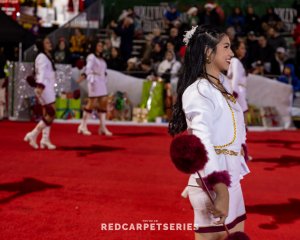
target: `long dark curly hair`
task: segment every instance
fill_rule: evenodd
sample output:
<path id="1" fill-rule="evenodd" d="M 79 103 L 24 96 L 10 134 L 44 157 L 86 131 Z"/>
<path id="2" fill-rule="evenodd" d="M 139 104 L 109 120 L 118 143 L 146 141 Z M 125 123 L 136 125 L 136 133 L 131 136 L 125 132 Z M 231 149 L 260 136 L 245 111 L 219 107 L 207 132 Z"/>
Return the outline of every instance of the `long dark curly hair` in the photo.
<path id="1" fill-rule="evenodd" d="M 103 47 L 104 48 L 104 44 L 100 39 L 96 39 L 92 42 L 91 46 L 90 53 L 95 55 L 95 56 L 99 58 L 103 58 L 103 53 L 104 49 L 103 49 L 101 53 L 97 54 L 96 51 L 96 50 L 98 43 L 101 43 Z"/>
<path id="2" fill-rule="evenodd" d="M 179 78 L 177 89 L 177 98 L 176 102 L 173 107 L 173 112 L 172 117 L 169 123 L 169 133 L 173 136 L 182 132 L 187 129 L 187 125 L 186 121 L 185 114 L 182 108 L 182 96 L 185 90 L 199 78 L 204 78 L 208 80 L 214 87 L 218 89 L 223 93 L 230 95 L 226 90 L 227 89 L 222 89 L 210 80 L 215 77 L 208 74 L 206 70 L 205 66 L 207 62 L 207 58 L 208 50 L 211 49 L 214 54 L 216 51 L 218 44 L 226 34 L 224 31 L 215 26 L 207 25 L 197 26 L 196 30 L 190 39 L 187 46 L 181 75 Z"/>
<path id="3" fill-rule="evenodd" d="M 246 47 L 246 43 L 240 40 L 235 40 L 231 42 L 231 49 L 236 57 L 238 58 L 237 53 L 238 50 L 241 44 L 244 44 Z M 246 71 L 246 74 L 248 74 L 247 72 L 247 68 L 244 60 L 245 60 L 245 56 L 244 59 L 240 59 L 239 59 Z"/>
<path id="4" fill-rule="evenodd" d="M 52 50 L 51 52 L 47 54 L 45 51 L 44 47 L 44 43 L 45 39 L 47 39 L 51 40 L 46 36 L 42 38 L 39 38 L 37 39 L 35 44 L 37 48 L 38 52 L 38 54 L 42 53 L 45 54 L 46 57 L 50 60 L 53 70 L 56 71 L 56 69 L 54 59 L 52 54 L 53 54 Z"/>

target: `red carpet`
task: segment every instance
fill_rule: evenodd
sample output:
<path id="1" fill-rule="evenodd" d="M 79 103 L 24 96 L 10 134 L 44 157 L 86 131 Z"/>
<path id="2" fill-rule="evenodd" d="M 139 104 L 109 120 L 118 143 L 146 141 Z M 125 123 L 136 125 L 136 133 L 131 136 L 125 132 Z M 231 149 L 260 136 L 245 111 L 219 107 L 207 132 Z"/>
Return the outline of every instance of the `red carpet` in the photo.
<path id="1" fill-rule="evenodd" d="M 180 194 L 186 184 L 188 176 L 179 173 L 172 165 L 168 156 L 168 151 L 170 140 L 165 128 L 145 127 L 109 127 L 116 135 L 110 138 L 95 135 L 88 137 L 76 135 L 76 125 L 54 125 L 52 135 L 53 142 L 58 145 L 58 150 L 53 151 L 33 150 L 22 140 L 26 132 L 33 127 L 33 123 L 0 122 L 0 139 L 1 143 L 0 160 L 0 239 L 7 240 L 51 240 L 92 240 L 96 239 L 107 240 L 178 240 L 193 239 L 193 231 L 102 231 L 100 227 L 102 223 L 192 223 L 193 215 L 188 200 L 182 198 Z M 246 227 L 247 232 L 254 240 L 283 239 L 300 239 L 300 182 L 298 178 L 300 171 L 300 131 L 283 131 L 280 132 L 249 133 L 249 150 L 254 159 L 249 165 L 252 171 L 243 182 L 244 193 L 248 212 Z M 92 125 L 90 129 L 95 133 L 98 127 Z"/>

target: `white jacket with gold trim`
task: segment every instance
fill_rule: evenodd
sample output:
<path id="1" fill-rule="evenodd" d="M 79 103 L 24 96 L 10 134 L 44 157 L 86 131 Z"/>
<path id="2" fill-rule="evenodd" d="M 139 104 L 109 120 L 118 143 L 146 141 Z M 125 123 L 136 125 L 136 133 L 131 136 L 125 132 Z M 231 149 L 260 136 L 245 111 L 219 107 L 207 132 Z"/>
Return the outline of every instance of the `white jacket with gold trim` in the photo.
<path id="1" fill-rule="evenodd" d="M 199 138 L 204 145 L 208 153 L 208 161 L 203 170 L 199 171 L 202 177 L 206 177 L 214 172 L 218 172 L 226 170 L 230 174 L 232 185 L 239 184 L 240 179 L 245 175 L 250 172 L 247 166 L 244 158 L 241 154 L 241 149 L 246 140 L 246 133 L 243 112 L 239 104 L 231 101 L 224 97 L 223 94 L 205 79 L 199 79 L 186 89 L 182 97 L 183 110 L 186 116 L 186 120 L 189 134 L 194 134 Z M 198 177 L 196 173 L 191 175 L 189 182 L 190 185 L 195 185 Z M 222 75 L 224 83 L 223 84 L 225 88 L 227 87 L 225 77 Z M 227 153 L 236 153 L 239 155 L 225 154 Z"/>

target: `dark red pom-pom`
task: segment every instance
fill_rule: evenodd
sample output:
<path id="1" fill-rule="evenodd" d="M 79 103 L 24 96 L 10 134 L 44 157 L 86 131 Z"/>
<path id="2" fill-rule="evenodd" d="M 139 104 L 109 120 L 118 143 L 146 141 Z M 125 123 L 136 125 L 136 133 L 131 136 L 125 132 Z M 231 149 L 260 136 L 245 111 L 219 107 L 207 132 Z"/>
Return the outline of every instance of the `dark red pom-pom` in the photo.
<path id="1" fill-rule="evenodd" d="M 231 178 L 228 172 L 229 171 L 221 171 L 217 172 L 215 171 L 207 176 L 203 179 L 207 186 L 209 190 L 213 190 L 213 186 L 217 184 L 218 183 L 223 183 L 228 187 L 230 187 L 231 182 Z"/>
<path id="2" fill-rule="evenodd" d="M 228 236 L 227 237 L 225 240 L 250 240 L 250 238 L 243 232 L 237 232 L 233 233 Z"/>
<path id="3" fill-rule="evenodd" d="M 29 85 L 34 88 L 36 87 L 36 81 L 34 76 L 32 75 L 28 75 L 30 76 L 27 76 L 26 80 Z"/>
<path id="4" fill-rule="evenodd" d="M 44 108 L 45 106 L 45 110 L 48 116 L 49 115 L 50 117 L 54 117 L 55 115 L 55 109 L 50 105 L 45 105 Z"/>
<path id="5" fill-rule="evenodd" d="M 238 93 L 234 91 L 233 94 L 234 97 L 237 98 L 238 98 Z"/>
<path id="6" fill-rule="evenodd" d="M 42 89 L 42 90 L 45 89 L 45 85 L 41 83 L 36 83 L 36 87 Z"/>
<path id="7" fill-rule="evenodd" d="M 78 89 L 76 90 L 74 90 L 73 95 L 74 100 L 75 99 L 79 99 L 81 95 L 80 90 Z"/>
<path id="8" fill-rule="evenodd" d="M 77 68 L 81 70 L 85 65 L 85 63 L 83 59 L 78 59 L 75 64 Z"/>
<path id="9" fill-rule="evenodd" d="M 194 135 L 182 135 L 173 139 L 170 148 L 170 154 L 172 161 L 178 170 L 188 174 L 194 173 L 198 171 L 203 169 L 208 160 L 207 153 L 205 147 L 198 137 Z"/>

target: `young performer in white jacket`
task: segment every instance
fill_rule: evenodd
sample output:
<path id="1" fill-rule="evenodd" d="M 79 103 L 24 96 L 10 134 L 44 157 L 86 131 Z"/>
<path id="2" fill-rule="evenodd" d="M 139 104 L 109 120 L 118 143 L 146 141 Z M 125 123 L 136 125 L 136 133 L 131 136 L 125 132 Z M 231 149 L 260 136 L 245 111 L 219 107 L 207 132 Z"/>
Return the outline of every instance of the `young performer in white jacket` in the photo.
<path id="1" fill-rule="evenodd" d="M 223 84 L 225 79 L 221 72 L 227 71 L 233 55 L 229 38 L 225 33 L 214 27 L 205 25 L 195 27 L 186 33 L 184 40 L 187 46 L 183 69 L 183 75 L 179 79 L 177 92 L 178 96 L 173 112 L 173 116 L 169 126 L 169 131 L 173 136 L 185 131 L 200 138 L 206 149 L 209 159 L 203 170 L 199 171 L 202 178 L 212 177 L 217 181 L 210 188 L 214 198 L 214 205 L 212 205 L 206 192 L 202 189 L 201 181 L 196 173 L 191 175 L 188 182 L 187 191 L 191 204 L 194 210 L 195 240 L 219 240 L 224 239 L 226 235 L 223 223 L 225 223 L 230 232 L 243 231 L 246 217 L 244 202 L 240 181 L 249 171 L 243 156 L 242 145 L 245 141 L 245 129 L 243 111 L 238 103 L 230 92 Z M 231 184 L 223 180 L 224 175 L 231 176 Z"/>
<path id="2" fill-rule="evenodd" d="M 99 117 L 100 123 L 99 134 L 103 134 L 107 136 L 111 136 L 113 134 L 106 128 L 106 116 L 107 94 L 107 77 L 106 75 L 107 65 L 105 61 L 102 56 L 103 52 L 103 43 L 100 41 L 98 41 L 93 44 L 92 49 L 92 53 L 88 55 L 87 60 L 85 75 L 82 79 L 86 78 L 88 87 L 88 102 L 84 109 L 83 116 L 81 123 L 78 127 L 78 133 L 85 135 L 91 135 L 91 133 L 87 127 L 87 121 L 96 103 L 98 103 L 98 107 Z"/>
<path id="3" fill-rule="evenodd" d="M 43 148 L 54 149 L 57 147 L 51 143 L 50 138 L 50 131 L 52 123 L 55 117 L 55 99 L 56 99 L 54 86 L 55 84 L 55 67 L 53 59 L 51 54 L 52 48 L 52 44 L 48 38 L 46 38 L 37 41 L 36 45 L 38 49 L 38 54 L 35 60 L 34 70 L 35 74 L 36 85 L 35 89 L 35 93 L 43 107 L 43 116 L 42 120 L 38 123 L 34 129 L 26 134 L 24 140 L 28 142 L 33 148 L 38 149 L 39 147 L 36 141 L 38 136 L 41 131 L 42 133 L 42 138 L 40 142 L 40 147 Z"/>
<path id="4" fill-rule="evenodd" d="M 159 75 L 162 75 L 166 73 L 167 72 L 169 72 L 170 76 L 169 78 L 171 86 L 171 90 L 173 98 L 172 101 L 175 102 L 176 96 L 176 91 L 178 79 L 179 72 L 181 67 L 181 63 L 178 61 L 176 59 L 175 53 L 171 51 L 167 51 L 165 55 L 165 59 L 159 64 L 158 69 L 157 71 Z"/>
<path id="5" fill-rule="evenodd" d="M 244 113 L 246 113 L 248 109 L 248 105 L 247 103 L 246 96 L 247 78 L 246 71 L 241 61 L 245 56 L 246 54 L 246 47 L 244 42 L 240 41 L 236 41 L 232 43 L 232 49 L 235 55 L 235 57 L 231 60 L 229 68 L 227 73 L 228 79 L 232 81 L 230 81 L 233 93 L 241 107 Z"/>

